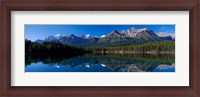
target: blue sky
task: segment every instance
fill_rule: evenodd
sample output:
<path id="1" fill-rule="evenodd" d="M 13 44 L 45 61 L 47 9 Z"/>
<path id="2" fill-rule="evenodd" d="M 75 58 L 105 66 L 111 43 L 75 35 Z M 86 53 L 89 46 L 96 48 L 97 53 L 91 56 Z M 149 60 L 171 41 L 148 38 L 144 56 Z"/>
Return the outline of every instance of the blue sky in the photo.
<path id="1" fill-rule="evenodd" d="M 68 36 L 72 34 L 76 35 L 77 36 L 89 34 L 99 37 L 100 37 L 103 35 L 105 35 L 113 31 L 113 30 L 122 31 L 120 30 L 125 30 L 129 29 L 133 27 L 137 29 L 146 28 L 153 30 L 155 33 L 162 32 L 171 33 L 175 33 L 175 25 L 49 25 L 41 24 L 43 25 L 33 24 L 26 24 L 25 27 L 25 39 L 28 39 L 34 41 L 38 39 L 43 39 L 51 35 L 54 36 L 58 34 L 62 35 L 63 36 Z"/>

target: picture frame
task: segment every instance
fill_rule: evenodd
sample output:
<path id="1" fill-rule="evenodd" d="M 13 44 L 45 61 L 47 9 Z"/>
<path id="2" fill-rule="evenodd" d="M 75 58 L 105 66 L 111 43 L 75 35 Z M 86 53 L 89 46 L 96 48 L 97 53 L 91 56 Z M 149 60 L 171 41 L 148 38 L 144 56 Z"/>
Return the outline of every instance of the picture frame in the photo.
<path id="1" fill-rule="evenodd" d="M 84 4 L 82 0 L 50 0 L 52 1 L 44 0 L 38 0 L 34 1 L 28 0 L 29 1 L 19 0 L 12 0 L 6 1 L 1 1 L 1 31 L 0 36 L 1 50 L 0 54 L 1 54 L 1 96 L 31 96 L 29 95 L 37 96 L 116 96 L 120 96 L 153 97 L 200 97 L 200 78 L 199 73 L 200 75 L 199 56 L 199 18 L 199 0 L 166 0 L 168 1 L 160 0 L 100 0 L 84 0 Z M 189 30 L 190 38 L 189 43 L 190 49 L 189 62 L 190 60 L 189 77 L 189 86 L 11 86 L 12 79 L 11 78 L 11 49 L 13 49 L 11 45 L 11 11 L 189 11 Z"/>

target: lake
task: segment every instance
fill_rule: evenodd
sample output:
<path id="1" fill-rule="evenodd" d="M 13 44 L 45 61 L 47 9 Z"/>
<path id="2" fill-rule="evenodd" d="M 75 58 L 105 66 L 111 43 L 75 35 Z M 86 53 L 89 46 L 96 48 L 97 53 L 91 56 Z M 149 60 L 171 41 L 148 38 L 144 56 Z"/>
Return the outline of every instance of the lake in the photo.
<path id="1" fill-rule="evenodd" d="M 53 56 L 49 57 L 39 56 L 26 56 L 25 63 L 25 72 L 175 72 L 175 55 L 173 54 L 103 54 L 105 55 L 99 54 L 85 54 L 87 55 L 83 55 L 70 57 L 66 55 L 66 57 L 60 56 Z"/>

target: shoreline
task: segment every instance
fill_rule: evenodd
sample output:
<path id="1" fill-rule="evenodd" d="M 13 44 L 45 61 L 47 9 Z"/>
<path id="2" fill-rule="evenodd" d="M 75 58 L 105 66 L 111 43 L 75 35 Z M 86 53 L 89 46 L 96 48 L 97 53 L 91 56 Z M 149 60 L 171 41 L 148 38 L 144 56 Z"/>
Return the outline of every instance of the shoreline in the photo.
<path id="1" fill-rule="evenodd" d="M 125 51 L 93 51 L 90 53 L 97 54 L 175 54 L 175 52 L 169 51 L 164 51 L 166 52 L 162 51 L 158 52 L 153 51 L 141 52 Z"/>

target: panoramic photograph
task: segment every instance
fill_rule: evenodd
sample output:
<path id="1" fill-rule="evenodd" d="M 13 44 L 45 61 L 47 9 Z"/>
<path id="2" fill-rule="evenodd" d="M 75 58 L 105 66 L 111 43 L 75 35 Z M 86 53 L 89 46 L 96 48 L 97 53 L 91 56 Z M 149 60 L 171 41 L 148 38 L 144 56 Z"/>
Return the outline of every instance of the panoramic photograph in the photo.
<path id="1" fill-rule="evenodd" d="M 25 36 L 24 40 L 25 42 L 25 72 L 175 72 L 175 25 L 171 24 L 163 25 L 133 25 L 127 24 L 119 25 L 109 25 L 111 24 L 104 25 L 100 25 L 96 24 L 92 25 L 63 25 L 55 24 L 27 24 L 24 26 Z"/>

